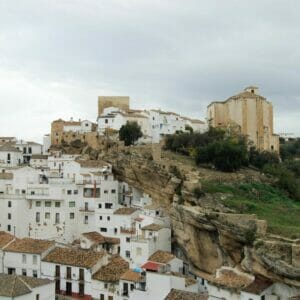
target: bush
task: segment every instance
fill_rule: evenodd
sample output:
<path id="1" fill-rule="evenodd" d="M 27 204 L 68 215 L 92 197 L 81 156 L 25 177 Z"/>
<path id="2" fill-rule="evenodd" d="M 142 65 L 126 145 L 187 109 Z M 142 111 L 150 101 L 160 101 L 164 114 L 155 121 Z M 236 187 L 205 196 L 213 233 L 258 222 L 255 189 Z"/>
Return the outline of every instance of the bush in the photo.
<path id="1" fill-rule="evenodd" d="M 143 136 L 141 129 L 141 127 L 136 123 L 138 122 L 129 122 L 127 121 L 126 125 L 124 125 L 120 128 L 119 133 L 119 139 L 125 143 L 125 146 L 133 145 L 139 138 Z"/>
<path id="2" fill-rule="evenodd" d="M 279 163 L 279 158 L 278 154 L 274 152 L 264 151 L 259 151 L 257 150 L 253 147 L 251 147 L 249 153 L 249 163 L 254 166 L 260 169 L 262 169 L 264 165 L 269 164 L 275 164 Z"/>

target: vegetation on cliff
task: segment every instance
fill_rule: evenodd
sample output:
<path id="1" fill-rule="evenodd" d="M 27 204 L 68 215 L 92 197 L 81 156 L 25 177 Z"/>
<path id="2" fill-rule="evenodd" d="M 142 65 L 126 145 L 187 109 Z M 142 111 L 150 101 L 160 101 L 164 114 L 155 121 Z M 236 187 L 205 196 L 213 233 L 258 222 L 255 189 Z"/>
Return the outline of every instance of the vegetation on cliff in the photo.
<path id="1" fill-rule="evenodd" d="M 141 127 L 136 123 L 138 122 L 130 122 L 126 121 L 128 122 L 120 128 L 119 133 L 119 139 L 125 143 L 125 146 L 133 145 L 139 138 L 143 136 L 141 129 Z"/>

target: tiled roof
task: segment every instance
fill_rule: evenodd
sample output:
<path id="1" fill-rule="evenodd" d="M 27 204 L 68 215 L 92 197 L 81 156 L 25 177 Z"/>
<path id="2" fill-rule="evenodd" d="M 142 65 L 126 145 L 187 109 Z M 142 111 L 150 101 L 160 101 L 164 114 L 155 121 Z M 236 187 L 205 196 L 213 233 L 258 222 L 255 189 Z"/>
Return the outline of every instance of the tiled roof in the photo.
<path id="1" fill-rule="evenodd" d="M 51 283 L 51 281 L 47 279 L 41 279 L 23 276 L 0 274 L 0 296 L 7 297 L 16 297 L 24 295 L 31 293 L 31 289 L 29 288 L 33 288 Z"/>
<path id="2" fill-rule="evenodd" d="M 152 223 L 152 224 L 147 225 L 141 228 L 143 230 L 158 231 L 163 228 L 165 228 L 161 225 Z"/>
<path id="3" fill-rule="evenodd" d="M 215 285 L 230 289 L 242 289 L 248 286 L 253 280 L 247 276 L 245 275 L 238 274 L 232 270 L 221 270 L 219 276 L 212 279 L 209 281 L 211 282 Z"/>
<path id="4" fill-rule="evenodd" d="M 115 211 L 114 210 L 114 214 L 121 215 L 130 215 L 134 213 L 134 212 L 138 210 L 139 209 L 128 207 L 124 207 L 120 208 Z"/>
<path id="5" fill-rule="evenodd" d="M 81 167 L 86 168 L 99 168 L 104 167 L 109 165 L 106 162 L 97 160 L 87 160 L 79 159 L 75 161 L 79 163 Z"/>
<path id="6" fill-rule="evenodd" d="M 130 269 L 128 270 L 122 275 L 120 279 L 122 280 L 129 281 L 137 282 L 141 280 L 142 278 L 142 277 L 141 273 L 133 271 L 133 270 Z"/>
<path id="7" fill-rule="evenodd" d="M 259 277 L 257 277 L 252 283 L 242 290 L 248 293 L 255 294 L 255 295 L 259 295 L 265 290 L 273 284 L 273 282 L 267 279 Z"/>
<path id="8" fill-rule="evenodd" d="M 10 144 L 2 144 L 4 145 L 0 146 L 0 151 L 9 152 L 21 152 L 20 150 Z"/>
<path id="9" fill-rule="evenodd" d="M 163 299 L 166 300 L 206 300 L 208 299 L 208 295 L 203 294 L 199 294 L 191 292 L 180 290 L 175 289 L 171 289 L 171 290 L 168 295 Z"/>
<path id="10" fill-rule="evenodd" d="M 95 231 L 91 232 L 83 233 L 82 235 L 88 239 L 96 244 L 102 244 L 106 243 L 113 244 L 118 244 L 120 243 L 120 239 L 119 238 L 115 238 L 109 237 L 104 236 L 98 232 Z"/>
<path id="11" fill-rule="evenodd" d="M 86 268 L 90 268 L 94 266 L 105 254 L 105 252 L 99 252 L 88 250 L 79 249 L 63 248 L 57 247 L 51 251 L 42 261 L 52 263 L 81 267 Z"/>
<path id="12" fill-rule="evenodd" d="M 117 257 L 113 257 L 111 261 L 106 265 L 102 267 L 93 275 L 93 279 L 99 280 L 100 281 L 113 282 L 118 281 L 123 274 L 129 269 L 129 263 L 119 256 L 115 256 Z"/>
<path id="13" fill-rule="evenodd" d="M 13 241 L 15 237 L 12 235 L 4 231 L 0 231 L 0 248 L 2 248 L 12 241 Z"/>
<path id="14" fill-rule="evenodd" d="M 158 250 L 148 258 L 148 262 L 149 261 L 160 263 L 166 264 L 167 263 L 173 259 L 175 258 L 175 254 L 174 256 L 172 253 L 165 251 Z"/>
<path id="15" fill-rule="evenodd" d="M 31 157 L 31 159 L 48 159 L 48 155 L 38 154 L 33 154 Z"/>
<path id="16" fill-rule="evenodd" d="M 42 240 L 27 238 L 22 238 L 24 239 L 20 239 L 13 242 L 4 249 L 5 251 L 12 252 L 29 253 L 36 254 L 40 254 L 47 250 L 55 245 L 55 241 Z"/>
<path id="17" fill-rule="evenodd" d="M 0 179 L 6 180 L 10 180 L 14 178 L 14 174 L 13 173 L 1 172 L 0 175 Z"/>

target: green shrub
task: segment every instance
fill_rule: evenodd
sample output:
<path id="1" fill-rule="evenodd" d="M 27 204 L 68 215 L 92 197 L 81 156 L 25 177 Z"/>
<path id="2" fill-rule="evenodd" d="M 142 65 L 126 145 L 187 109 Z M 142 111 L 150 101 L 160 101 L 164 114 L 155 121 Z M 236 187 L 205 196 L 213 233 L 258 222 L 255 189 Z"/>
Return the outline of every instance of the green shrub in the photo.
<path id="1" fill-rule="evenodd" d="M 125 143 L 125 146 L 133 145 L 139 138 L 143 136 L 141 129 L 141 127 L 136 123 L 138 122 L 131 122 L 127 121 L 126 125 L 124 125 L 120 128 L 119 133 L 119 139 Z"/>

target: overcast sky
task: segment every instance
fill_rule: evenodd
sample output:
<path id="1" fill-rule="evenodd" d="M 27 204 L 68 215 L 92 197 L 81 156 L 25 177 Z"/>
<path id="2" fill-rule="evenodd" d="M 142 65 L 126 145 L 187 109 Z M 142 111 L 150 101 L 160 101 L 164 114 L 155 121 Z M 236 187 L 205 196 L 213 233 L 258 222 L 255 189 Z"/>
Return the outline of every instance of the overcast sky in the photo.
<path id="1" fill-rule="evenodd" d="M 276 132 L 290 132 L 300 136 L 300 17 L 300 1 L 296 0 L 206 0 L 56 0 L 0 0 L 0 135 L 42 141 L 42 136 L 50 131 L 50 121 L 59 118 L 85 118 L 95 121 L 97 116 L 97 95 L 127 95 L 131 97 L 131 107 L 136 108 L 159 108 L 173 111 L 196 118 L 205 118 L 207 105 L 214 100 L 224 100 L 249 85 L 259 85 L 261 94 L 273 102 L 275 115 L 274 123 Z"/>

